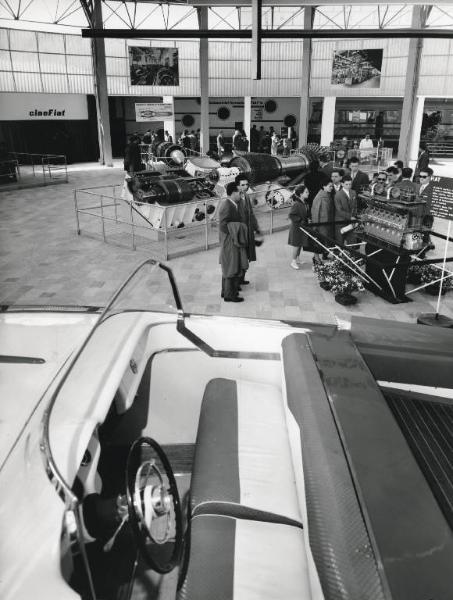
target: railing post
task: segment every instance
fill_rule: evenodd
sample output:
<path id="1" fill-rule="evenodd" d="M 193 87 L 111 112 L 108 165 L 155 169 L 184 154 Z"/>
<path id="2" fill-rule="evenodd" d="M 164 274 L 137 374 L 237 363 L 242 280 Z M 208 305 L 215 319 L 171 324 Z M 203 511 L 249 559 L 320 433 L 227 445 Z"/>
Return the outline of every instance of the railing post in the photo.
<path id="1" fill-rule="evenodd" d="M 164 210 L 164 244 L 165 252 L 164 254 L 166 262 L 168 259 L 168 242 L 167 221 L 167 207 L 165 207 Z"/>
<path id="2" fill-rule="evenodd" d="M 132 246 L 133 250 L 136 250 L 135 237 L 134 223 L 133 210 L 132 202 L 131 201 L 130 206 L 131 221 L 132 241 Z"/>
<path id="3" fill-rule="evenodd" d="M 207 212 L 208 206 L 208 202 L 206 199 L 204 202 L 205 222 L 205 250 L 207 251 L 209 248 L 209 233 L 208 226 L 209 228 L 208 217 L 208 210 Z"/>
<path id="4" fill-rule="evenodd" d="M 74 200 L 76 217 L 77 229 L 77 235 L 80 235 L 81 233 L 78 211 L 78 210 L 77 189 L 74 189 Z"/>
<path id="5" fill-rule="evenodd" d="M 101 214 L 102 232 L 104 242 L 106 242 L 105 228 L 104 217 L 104 209 L 103 200 L 103 196 L 102 193 L 100 197 L 101 199 Z"/>
<path id="6" fill-rule="evenodd" d="M 117 207 L 116 197 L 115 188 L 117 186 L 112 186 L 112 195 L 114 202 L 115 221 L 118 222 L 118 218 Z"/>

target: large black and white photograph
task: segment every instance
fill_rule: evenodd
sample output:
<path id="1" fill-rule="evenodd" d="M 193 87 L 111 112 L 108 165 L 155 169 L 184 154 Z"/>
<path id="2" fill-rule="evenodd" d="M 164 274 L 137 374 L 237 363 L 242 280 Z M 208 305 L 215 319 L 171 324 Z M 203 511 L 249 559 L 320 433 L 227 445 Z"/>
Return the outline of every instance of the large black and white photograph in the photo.
<path id="1" fill-rule="evenodd" d="M 353 50 L 335 51 L 334 53 L 332 69 L 331 84 L 336 86 L 351 87 L 379 88 L 381 83 L 381 76 L 383 53 L 383 49 L 373 49 L 371 50 Z"/>
<path id="2" fill-rule="evenodd" d="M 179 86 L 179 80 L 178 49 L 176 48 L 129 46 L 130 77 L 132 86 Z"/>

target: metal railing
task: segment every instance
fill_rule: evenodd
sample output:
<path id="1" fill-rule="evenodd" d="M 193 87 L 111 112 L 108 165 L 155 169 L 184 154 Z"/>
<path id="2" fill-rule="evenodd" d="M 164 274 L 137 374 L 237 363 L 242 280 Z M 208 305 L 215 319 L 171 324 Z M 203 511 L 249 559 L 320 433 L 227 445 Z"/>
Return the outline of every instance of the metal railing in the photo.
<path id="1" fill-rule="evenodd" d="M 100 236 L 104 242 L 110 241 L 124 243 L 136 251 L 140 245 L 148 246 L 154 256 L 164 260 L 184 254 L 207 250 L 219 244 L 218 225 L 218 209 L 223 198 L 218 196 L 196 199 L 188 202 L 166 206 L 134 201 L 128 194 L 125 184 L 74 189 L 74 202 L 77 235 L 81 235 L 82 231 Z M 253 208 L 261 231 L 271 234 L 289 227 L 288 213 L 292 203 L 270 204 L 266 202 Z M 249 192 L 253 205 L 255 196 L 264 194 L 263 190 Z M 273 188 L 272 193 L 282 190 L 291 191 L 289 187 Z M 99 222 L 100 226 L 93 229 L 92 225 Z"/>
<path id="2" fill-rule="evenodd" d="M 25 183 L 28 175 L 30 184 L 47 184 L 53 180 L 62 179 L 67 182 L 68 178 L 67 164 L 66 155 L 41 153 L 32 153 L 10 152 L 9 155 L 13 158 L 8 162 L 14 162 L 16 166 L 17 181 Z M 43 180 L 39 181 L 40 177 Z"/>

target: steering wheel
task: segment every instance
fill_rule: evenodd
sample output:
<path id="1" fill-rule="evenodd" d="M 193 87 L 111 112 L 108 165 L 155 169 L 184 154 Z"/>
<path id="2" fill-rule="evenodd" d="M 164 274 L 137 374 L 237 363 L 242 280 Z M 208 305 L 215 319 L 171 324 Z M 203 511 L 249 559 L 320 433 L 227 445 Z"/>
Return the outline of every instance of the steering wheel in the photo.
<path id="1" fill-rule="evenodd" d="M 128 455 L 125 474 L 126 482 L 126 494 L 130 524 L 142 556 L 153 570 L 161 574 L 168 573 L 178 565 L 182 554 L 183 542 L 182 512 L 176 483 L 172 468 L 166 455 L 160 445 L 154 440 L 148 437 L 143 437 L 136 440 L 132 445 Z M 151 449 L 151 458 L 143 461 L 142 454 L 144 447 Z"/>

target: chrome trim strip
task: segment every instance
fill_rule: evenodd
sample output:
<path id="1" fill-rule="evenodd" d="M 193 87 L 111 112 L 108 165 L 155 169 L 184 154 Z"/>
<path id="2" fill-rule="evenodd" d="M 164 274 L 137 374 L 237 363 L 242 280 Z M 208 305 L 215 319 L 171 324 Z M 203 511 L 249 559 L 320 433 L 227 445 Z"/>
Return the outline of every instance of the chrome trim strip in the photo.
<path id="1" fill-rule="evenodd" d="M 17 356 L 9 355 L 0 355 L 0 363 L 23 364 L 44 364 L 46 359 L 35 357 Z"/>

